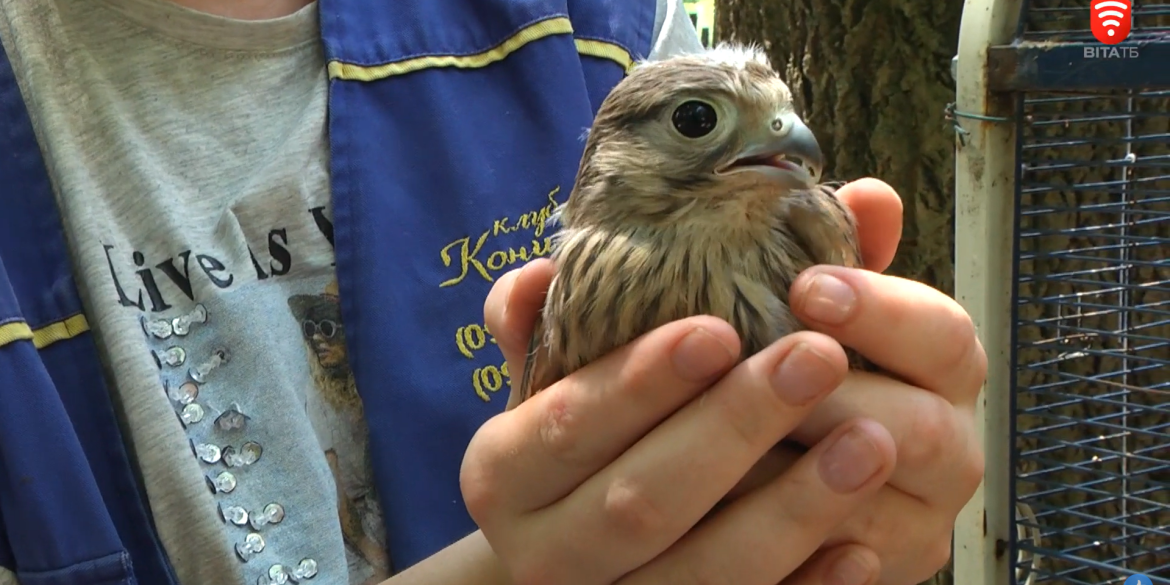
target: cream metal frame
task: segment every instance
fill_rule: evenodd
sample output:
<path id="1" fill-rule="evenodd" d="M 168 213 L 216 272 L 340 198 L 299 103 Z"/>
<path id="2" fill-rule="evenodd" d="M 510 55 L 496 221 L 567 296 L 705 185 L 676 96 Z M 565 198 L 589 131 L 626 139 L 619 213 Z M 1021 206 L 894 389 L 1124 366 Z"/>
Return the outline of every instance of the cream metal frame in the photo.
<path id="1" fill-rule="evenodd" d="M 973 318 L 989 360 L 988 374 L 976 411 L 976 429 L 986 451 L 985 479 L 958 519 L 954 535 L 954 585 L 1010 585 L 1013 560 L 1009 558 L 1010 531 L 1014 530 L 1010 496 L 1011 468 L 1010 399 L 1012 372 L 1013 233 L 1017 169 L 1016 124 L 963 117 L 955 119 L 965 132 L 961 141 L 956 135 L 955 283 L 956 298 Z M 989 86 L 988 47 L 1010 44 L 1016 34 L 1023 0 L 965 0 L 955 67 L 957 112 L 990 118 L 1013 118 L 1016 97 L 1009 93 L 993 93 Z"/>

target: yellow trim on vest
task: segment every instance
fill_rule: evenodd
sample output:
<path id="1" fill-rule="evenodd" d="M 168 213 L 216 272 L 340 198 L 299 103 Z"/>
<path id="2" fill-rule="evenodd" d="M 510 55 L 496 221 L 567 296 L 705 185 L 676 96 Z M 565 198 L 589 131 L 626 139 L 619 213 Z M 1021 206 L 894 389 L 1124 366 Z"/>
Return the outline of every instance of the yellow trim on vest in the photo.
<path id="1" fill-rule="evenodd" d="M 529 43 L 549 36 L 561 34 L 573 34 L 572 25 L 567 17 L 555 17 L 532 24 L 522 29 L 498 45 L 486 51 L 470 55 L 435 55 L 418 57 L 374 66 L 364 66 L 334 61 L 328 63 L 328 72 L 331 78 L 354 81 L 373 81 L 426 69 L 447 67 L 464 68 L 481 68 L 499 61 Z"/>
<path id="2" fill-rule="evenodd" d="M 435 55 L 418 57 L 379 65 L 365 66 L 335 61 L 328 62 L 329 78 L 351 81 L 370 82 L 426 69 L 451 67 L 469 69 L 482 68 L 499 61 L 531 42 L 555 35 L 573 33 L 571 22 L 567 17 L 555 17 L 535 23 L 524 28 L 498 45 L 486 51 L 470 55 Z M 579 54 L 612 60 L 628 72 L 635 62 L 629 52 L 616 44 L 590 39 L 579 39 L 574 42 Z"/>
<path id="3" fill-rule="evenodd" d="M 575 42 L 578 53 L 584 55 L 611 60 L 623 67 L 624 71 L 628 72 L 634 66 L 634 60 L 628 51 L 618 45 L 607 42 L 589 39 L 577 39 Z"/>
<path id="4" fill-rule="evenodd" d="M 0 326 L 0 347 L 19 341 L 31 340 L 37 349 L 41 349 L 56 342 L 72 338 L 90 330 L 84 314 L 78 314 L 61 321 L 54 322 L 35 330 L 31 329 L 28 324 L 22 321 L 8 323 Z"/>
<path id="5" fill-rule="evenodd" d="M 0 325 L 0 347 L 4 346 L 17 341 L 29 340 L 33 338 L 33 333 L 30 327 L 24 322 L 13 322 Z"/>

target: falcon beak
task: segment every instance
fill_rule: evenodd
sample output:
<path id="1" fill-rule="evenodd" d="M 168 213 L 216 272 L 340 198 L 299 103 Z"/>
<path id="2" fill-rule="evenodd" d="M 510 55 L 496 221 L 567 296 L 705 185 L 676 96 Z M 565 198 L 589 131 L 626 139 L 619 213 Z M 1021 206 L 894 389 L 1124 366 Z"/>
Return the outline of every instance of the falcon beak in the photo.
<path id="1" fill-rule="evenodd" d="M 731 163 L 719 170 L 718 174 L 728 174 L 738 172 L 756 172 L 781 181 L 789 188 L 806 189 L 815 186 L 820 179 L 823 169 L 823 154 L 818 142 L 812 132 L 795 113 L 786 113 L 769 120 L 768 126 L 757 132 L 748 142 L 743 150 L 735 156 Z"/>

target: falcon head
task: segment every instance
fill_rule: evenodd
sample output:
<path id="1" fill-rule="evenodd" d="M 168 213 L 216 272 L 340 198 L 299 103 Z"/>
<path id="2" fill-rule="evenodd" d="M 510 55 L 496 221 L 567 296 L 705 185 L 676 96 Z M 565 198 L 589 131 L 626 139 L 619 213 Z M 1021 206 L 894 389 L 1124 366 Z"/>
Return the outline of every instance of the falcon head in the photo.
<path id="1" fill-rule="evenodd" d="M 588 136 L 574 195 L 585 203 L 597 197 L 617 196 L 652 209 L 671 206 L 669 201 L 758 197 L 779 198 L 791 191 L 813 188 L 821 179 L 824 156 L 814 135 L 794 110 L 791 92 L 760 49 L 751 46 L 723 45 L 708 51 L 638 64 L 611 92 L 600 107 Z"/>

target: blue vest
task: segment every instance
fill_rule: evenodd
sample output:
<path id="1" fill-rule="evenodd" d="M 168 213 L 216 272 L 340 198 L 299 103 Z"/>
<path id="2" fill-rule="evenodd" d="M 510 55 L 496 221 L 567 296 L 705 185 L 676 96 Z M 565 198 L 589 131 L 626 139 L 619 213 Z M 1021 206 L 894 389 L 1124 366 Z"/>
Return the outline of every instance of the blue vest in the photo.
<path id="1" fill-rule="evenodd" d="M 482 319 L 482 303 L 493 282 L 502 274 L 548 252 L 547 214 L 569 195 L 583 145 L 582 136 L 602 100 L 634 61 L 650 53 L 655 0 L 319 0 L 320 20 L 330 75 L 329 119 L 333 204 L 331 231 L 351 365 L 365 406 L 376 479 L 383 504 L 393 565 L 403 570 L 476 529 L 461 500 L 458 477 L 463 451 L 477 428 L 505 405 L 510 374 Z M 23 585 L 163 585 L 177 583 L 159 540 L 119 426 L 71 271 L 65 238 L 45 167 L 8 58 L 0 51 L 0 565 L 15 571 Z"/>

